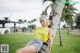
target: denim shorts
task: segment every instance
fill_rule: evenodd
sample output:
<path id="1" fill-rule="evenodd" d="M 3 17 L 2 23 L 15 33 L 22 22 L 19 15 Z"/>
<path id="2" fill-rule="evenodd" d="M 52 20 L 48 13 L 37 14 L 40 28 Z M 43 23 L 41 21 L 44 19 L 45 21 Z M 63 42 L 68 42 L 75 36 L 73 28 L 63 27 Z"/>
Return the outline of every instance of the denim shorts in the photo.
<path id="1" fill-rule="evenodd" d="M 38 53 L 38 52 L 41 48 L 43 44 L 43 41 L 36 39 L 34 39 L 27 44 L 28 45 L 34 45 L 36 48 L 36 52 Z"/>

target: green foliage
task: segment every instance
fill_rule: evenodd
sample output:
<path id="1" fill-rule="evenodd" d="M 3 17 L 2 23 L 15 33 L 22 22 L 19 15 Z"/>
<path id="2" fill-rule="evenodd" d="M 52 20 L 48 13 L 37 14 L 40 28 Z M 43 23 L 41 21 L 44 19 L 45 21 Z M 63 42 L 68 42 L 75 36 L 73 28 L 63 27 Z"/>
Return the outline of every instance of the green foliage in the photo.
<path id="1" fill-rule="evenodd" d="M 77 16 L 76 21 L 76 26 L 79 30 L 80 28 L 80 12 Z"/>
<path id="2" fill-rule="evenodd" d="M 33 20 L 28 21 L 28 23 L 32 23 L 38 20 L 35 19 L 31 19 Z"/>
<path id="3" fill-rule="evenodd" d="M 67 28 L 65 24 L 63 26 L 64 29 Z"/>
<path id="4" fill-rule="evenodd" d="M 71 4 L 69 3 L 65 3 L 65 6 L 62 13 L 61 21 L 64 21 L 65 20 L 68 26 L 72 28 L 73 26 L 73 16 L 75 18 L 74 14 L 78 14 L 74 11 L 77 11 L 77 9 L 72 6 L 76 4 L 75 3 Z M 66 0 L 66 2 L 69 2 L 69 0 Z"/>
<path id="5" fill-rule="evenodd" d="M 9 17 L 4 17 L 4 20 L 9 21 Z"/>
<path id="6" fill-rule="evenodd" d="M 20 19 L 18 21 L 20 24 L 24 22 L 22 21 L 24 20 Z"/>
<path id="7" fill-rule="evenodd" d="M 36 25 L 34 24 L 30 25 L 29 24 L 28 28 L 35 29 L 36 27 Z"/>
<path id="8" fill-rule="evenodd" d="M 24 20 L 25 24 L 27 21 L 28 20 Z"/>
<path id="9" fill-rule="evenodd" d="M 76 28 L 80 29 L 80 24 L 76 26 L 78 27 Z"/>
<path id="10" fill-rule="evenodd" d="M 44 11 L 43 10 L 41 15 L 48 15 L 47 11 L 50 6 L 51 8 L 52 4 L 48 5 Z"/>

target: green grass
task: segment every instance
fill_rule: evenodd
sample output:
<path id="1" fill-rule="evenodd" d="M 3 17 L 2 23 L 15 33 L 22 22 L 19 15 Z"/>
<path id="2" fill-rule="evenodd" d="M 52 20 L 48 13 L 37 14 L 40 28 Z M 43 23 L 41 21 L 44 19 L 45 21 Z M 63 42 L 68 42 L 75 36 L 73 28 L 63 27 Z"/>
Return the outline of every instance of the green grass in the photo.
<path id="1" fill-rule="evenodd" d="M 80 35 L 67 34 L 67 31 L 66 30 L 62 30 L 62 40 L 63 46 L 60 46 L 59 43 L 59 35 L 57 31 L 57 35 L 56 35 L 51 49 L 51 53 L 80 53 Z M 18 34 L 19 33 L 15 34 L 7 34 L 1 35 L 0 33 L 0 44 L 9 44 L 10 48 L 10 49 L 9 53 L 15 53 L 16 49 L 23 47 L 31 40 L 33 39 L 33 36 L 30 34 L 24 33 Z"/>
<path id="2" fill-rule="evenodd" d="M 66 30 L 62 30 L 62 42 L 63 46 L 60 46 L 59 41 L 59 33 L 57 31 L 57 34 L 54 40 L 54 42 L 52 46 L 51 53 L 80 53 L 80 35 L 69 34 L 68 35 Z"/>
<path id="3" fill-rule="evenodd" d="M 15 53 L 16 49 L 18 49 L 25 46 L 32 38 L 33 40 L 33 36 L 30 34 L 23 33 L 21 34 L 10 34 L 0 35 L 0 44 L 9 44 L 10 48 L 10 49 L 9 53 Z"/>

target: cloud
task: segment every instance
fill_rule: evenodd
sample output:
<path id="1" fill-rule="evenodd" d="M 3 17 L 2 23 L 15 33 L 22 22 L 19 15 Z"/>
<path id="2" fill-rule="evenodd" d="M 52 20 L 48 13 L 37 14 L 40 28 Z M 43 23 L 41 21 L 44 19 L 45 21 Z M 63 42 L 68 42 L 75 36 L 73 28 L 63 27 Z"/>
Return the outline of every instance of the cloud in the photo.
<path id="1" fill-rule="evenodd" d="M 24 11 L 24 10 L 29 10 L 29 9 L 40 9 L 42 6 L 41 3 L 36 0 L 34 0 L 32 1 L 32 0 L 30 0 L 28 1 L 28 0 L 25 2 L 25 0 L 4 0 L 0 2 L 0 13 L 2 13 L 3 12 L 4 13 L 4 12 L 9 12 L 12 11 L 12 12 L 15 12 L 15 11 Z M 34 2 L 33 2 L 34 1 Z"/>
<path id="2" fill-rule="evenodd" d="M 10 17 L 11 20 L 23 19 L 27 19 L 32 18 L 30 19 L 38 17 L 41 13 L 43 8 L 42 5 L 41 0 L 0 0 L 0 18 L 6 16 Z M 24 18 L 25 17 L 27 18 Z"/>

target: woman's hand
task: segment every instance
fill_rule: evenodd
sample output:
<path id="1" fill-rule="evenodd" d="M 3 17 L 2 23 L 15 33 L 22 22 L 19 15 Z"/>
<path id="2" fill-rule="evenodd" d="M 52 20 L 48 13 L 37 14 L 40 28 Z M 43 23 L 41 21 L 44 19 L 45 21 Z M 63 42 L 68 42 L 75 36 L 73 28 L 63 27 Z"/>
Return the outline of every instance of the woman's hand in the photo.
<path id="1" fill-rule="evenodd" d="M 49 30 L 48 36 L 49 34 L 49 53 L 50 53 L 50 51 L 52 44 L 52 29 L 50 27 L 49 29 L 48 32 Z"/>

